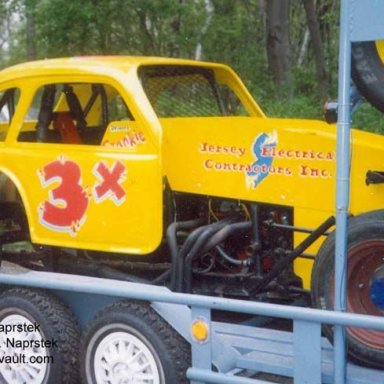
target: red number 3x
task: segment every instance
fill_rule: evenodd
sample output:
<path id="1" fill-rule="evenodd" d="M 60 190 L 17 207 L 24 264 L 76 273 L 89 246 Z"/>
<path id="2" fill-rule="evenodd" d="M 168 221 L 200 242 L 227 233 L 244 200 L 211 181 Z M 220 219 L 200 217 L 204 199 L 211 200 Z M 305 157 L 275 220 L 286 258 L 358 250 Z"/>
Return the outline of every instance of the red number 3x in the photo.
<path id="1" fill-rule="evenodd" d="M 43 187 L 47 187 L 53 183 L 59 183 L 57 187 L 53 189 L 49 192 L 49 200 L 42 203 L 40 207 L 40 221 L 44 226 L 57 231 L 63 231 L 68 232 L 74 235 L 78 231 L 85 220 L 85 214 L 89 203 L 89 199 L 85 190 L 81 185 L 81 172 L 80 168 L 75 162 L 64 159 L 60 159 L 50 163 L 45 166 L 39 176 Z"/>

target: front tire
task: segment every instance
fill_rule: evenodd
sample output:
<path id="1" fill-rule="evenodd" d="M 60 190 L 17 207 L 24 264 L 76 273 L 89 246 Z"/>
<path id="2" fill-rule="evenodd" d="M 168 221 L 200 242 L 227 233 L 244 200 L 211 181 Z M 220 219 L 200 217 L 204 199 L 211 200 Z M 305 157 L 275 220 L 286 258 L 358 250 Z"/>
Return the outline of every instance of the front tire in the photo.
<path id="1" fill-rule="evenodd" d="M 347 256 L 348 260 L 347 287 L 347 312 L 379 316 L 383 316 L 382 310 L 374 304 L 370 297 L 371 287 L 375 274 L 384 264 L 384 222 L 382 218 L 382 211 L 377 213 L 367 214 L 352 218 L 349 223 Z M 312 271 L 311 286 L 312 303 L 316 308 L 333 310 L 334 283 L 334 267 L 335 233 L 333 232 L 321 246 Z M 361 328 L 347 327 L 346 336 L 348 347 L 348 354 L 356 361 L 370 366 L 382 368 L 384 364 L 384 332 Z M 333 337 L 332 327 L 325 325 L 324 330 L 326 337 L 332 341 Z"/>
<path id="2" fill-rule="evenodd" d="M 128 302 L 120 302 L 107 307 L 96 316 L 87 328 L 83 337 L 81 367 L 83 382 L 89 384 L 137 383 L 156 384 L 187 384 L 186 371 L 190 363 L 190 353 L 188 345 L 148 304 Z"/>

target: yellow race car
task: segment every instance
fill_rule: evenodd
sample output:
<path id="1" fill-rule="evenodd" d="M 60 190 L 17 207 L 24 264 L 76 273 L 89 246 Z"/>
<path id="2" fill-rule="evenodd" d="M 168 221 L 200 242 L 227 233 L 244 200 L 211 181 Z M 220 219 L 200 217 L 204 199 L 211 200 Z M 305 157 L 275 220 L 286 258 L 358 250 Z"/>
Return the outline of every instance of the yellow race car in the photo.
<path id="1" fill-rule="evenodd" d="M 311 286 L 313 305 L 323 308 L 332 308 L 335 193 L 335 126 L 321 121 L 267 118 L 234 72 L 225 65 L 174 59 L 134 57 L 80 57 L 39 61 L 15 66 L 0 72 L 0 190 L 2 257 L 33 268 L 168 285 L 174 291 L 294 304 L 308 300 Z M 384 233 L 382 206 L 384 202 L 384 137 L 355 130 L 352 135 L 350 214 L 351 212 L 348 284 L 348 311 L 381 315 L 381 308 L 371 296 L 371 281 L 383 269 Z M 350 329 L 348 333 L 351 354 L 358 360 L 381 366 L 384 362 L 384 335 L 378 332 Z"/>

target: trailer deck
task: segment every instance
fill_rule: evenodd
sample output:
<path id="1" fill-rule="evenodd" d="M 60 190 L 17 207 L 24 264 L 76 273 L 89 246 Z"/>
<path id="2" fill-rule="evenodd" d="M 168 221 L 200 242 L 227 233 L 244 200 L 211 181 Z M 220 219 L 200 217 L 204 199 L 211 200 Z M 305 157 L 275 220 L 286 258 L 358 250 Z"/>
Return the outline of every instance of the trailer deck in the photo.
<path id="1" fill-rule="evenodd" d="M 293 379 L 293 383 L 321 384 L 333 383 L 333 347 L 321 334 L 321 325 L 326 323 L 350 326 L 370 327 L 384 331 L 384 324 L 381 318 L 305 308 L 210 297 L 172 292 L 165 287 L 59 273 L 33 271 L 8 262 L 3 261 L 0 270 L 0 282 L 5 285 L 44 288 L 55 292 L 72 310 L 82 326 L 103 306 L 124 299 L 150 301 L 154 309 L 185 338 L 192 344 L 192 365 L 187 374 L 192 384 L 207 383 L 249 383 L 274 383 L 278 381 L 269 381 L 250 378 L 260 373 L 270 374 Z M 275 318 L 293 319 L 293 332 L 262 328 L 239 324 L 211 321 L 212 310 L 228 311 Z M 367 368 L 348 363 L 346 384 L 375 384 L 384 382 L 384 371 Z M 206 322 L 210 336 L 203 342 L 197 340 L 192 337 L 191 328 L 196 319 Z M 241 373 L 247 373 L 247 377 L 242 377 Z"/>

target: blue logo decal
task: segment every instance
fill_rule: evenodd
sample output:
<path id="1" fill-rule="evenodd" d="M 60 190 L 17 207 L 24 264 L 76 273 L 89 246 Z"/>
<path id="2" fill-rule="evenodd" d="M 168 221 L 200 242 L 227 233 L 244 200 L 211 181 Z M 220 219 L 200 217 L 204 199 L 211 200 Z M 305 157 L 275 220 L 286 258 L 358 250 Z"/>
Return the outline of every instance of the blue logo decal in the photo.
<path id="1" fill-rule="evenodd" d="M 246 182 L 249 188 L 255 188 L 269 175 L 271 166 L 273 161 L 273 157 L 272 155 L 277 144 L 277 132 L 270 133 L 272 134 L 263 133 L 256 137 L 253 143 L 252 147 L 252 151 L 256 159 L 252 164 L 249 169 L 246 173 Z"/>

